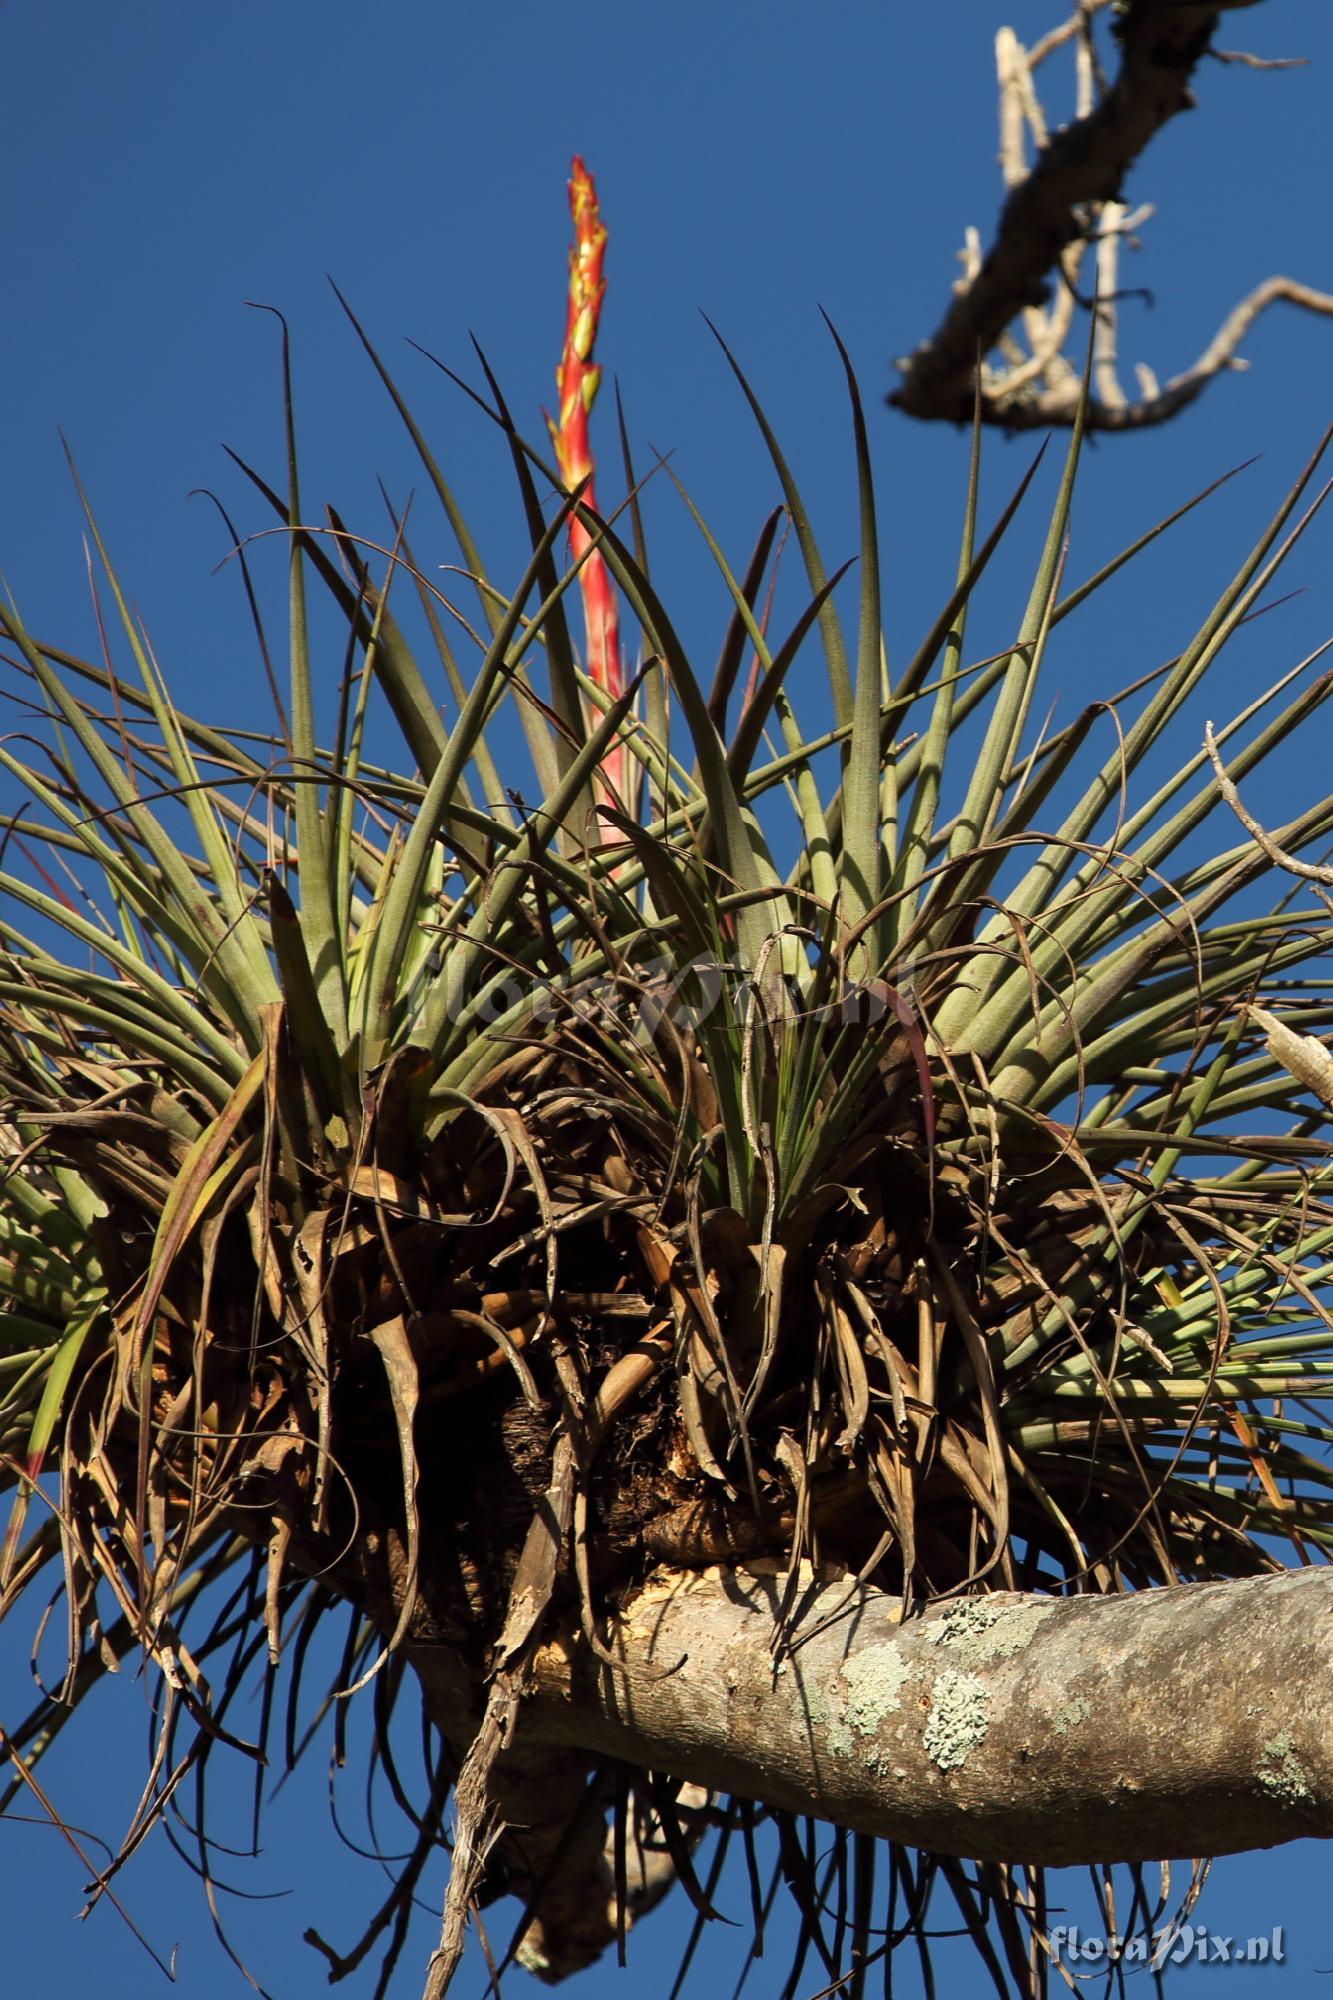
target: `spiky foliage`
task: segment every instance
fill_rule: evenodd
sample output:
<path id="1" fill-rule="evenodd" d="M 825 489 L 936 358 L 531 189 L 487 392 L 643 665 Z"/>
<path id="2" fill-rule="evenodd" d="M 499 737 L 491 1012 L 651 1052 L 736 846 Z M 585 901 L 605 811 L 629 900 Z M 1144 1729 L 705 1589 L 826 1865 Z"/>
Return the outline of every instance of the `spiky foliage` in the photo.
<path id="1" fill-rule="evenodd" d="M 470 627 L 415 561 L 401 522 L 386 553 L 302 512 L 288 390 L 286 492 L 252 474 L 289 546 L 289 691 L 271 739 L 182 714 L 159 673 L 88 515 L 133 677 L 64 654 L 0 612 L 25 728 L 0 753 L 24 800 L 7 827 L 1 979 L 0 1476 L 15 1496 L 2 1566 L 6 1609 L 63 1571 L 72 1700 L 117 1656 L 138 1648 L 162 1669 L 162 1753 L 129 1844 L 212 1742 L 255 1657 L 296 1650 L 339 1599 L 353 1612 L 340 1686 L 372 1678 L 383 1721 L 403 1685 L 401 1641 L 445 1636 L 493 1692 L 553 1611 L 586 1626 L 652 1568 L 771 1553 L 835 1564 L 921 1601 L 991 1587 L 1105 1591 L 1255 1573 L 1324 1547 L 1333 1529 L 1325 1417 L 1333 1343 L 1324 1297 L 1333 1237 L 1319 1109 L 1269 1050 L 1253 1002 L 1305 1033 L 1327 1028 L 1322 925 L 1270 863 L 1223 809 L 1203 750 L 1147 783 L 1147 759 L 1293 546 L 1313 461 L 1177 659 L 1036 745 L 1027 726 L 1036 682 L 1070 618 L 1165 522 L 1075 590 L 1061 591 L 1079 438 L 1073 436 L 1018 635 L 972 659 L 968 605 L 1032 476 L 979 547 L 975 446 L 954 590 L 903 670 L 887 678 L 870 454 L 855 379 L 846 367 L 862 525 L 850 622 L 792 475 L 741 372 L 782 496 L 739 575 L 699 523 L 733 605 L 711 681 L 698 672 L 638 553 L 520 436 L 492 382 L 483 399 L 511 456 L 532 554 L 517 580 L 488 579 L 442 471 L 367 341 L 476 584 L 481 618 Z M 933 1886 L 950 1885 L 998 1989 L 1040 1987 L 1035 1877 L 892 1852 L 887 1935 L 927 1935 Z M 839 1842 L 830 1890 L 800 1829 L 779 1818 L 778 1866 L 833 1977 L 872 1959 L 874 1849 Z M 578 665 L 559 550 L 573 522 L 578 559 L 601 556 L 642 636 L 640 672 L 620 693 Z M 1333 683 L 1294 670 L 1218 735 L 1238 781 L 1319 710 Z M 379 1920 L 393 1955 L 466 1744 L 441 1743 L 416 1851 Z M 346 624 L 337 713 L 320 714 L 305 595 L 313 581 Z M 809 600 L 779 637 L 762 607 L 783 517 L 799 543 Z M 467 1888 L 541 1898 L 535 1865 L 500 1841 Z M 66 1711 L 52 1698 L 9 1732 L 21 1793 Z M 787 685 L 822 653 L 833 723 L 809 734 Z M 398 772 L 368 760 L 372 703 L 386 707 L 406 746 Z M 1286 850 L 1307 850 L 1333 830 L 1333 799 L 1274 831 Z M 691 1822 L 714 1821 L 752 1847 L 754 1808 L 715 1801 Z M 645 1780 L 629 1810 L 673 1820 L 672 1793 Z M 540 803 L 518 805 L 515 717 Z M 407 595 L 436 658 L 427 665 L 398 617 Z M 456 615 L 476 648 L 465 673 L 447 635 Z M 612 753 L 638 781 L 601 789 Z"/>

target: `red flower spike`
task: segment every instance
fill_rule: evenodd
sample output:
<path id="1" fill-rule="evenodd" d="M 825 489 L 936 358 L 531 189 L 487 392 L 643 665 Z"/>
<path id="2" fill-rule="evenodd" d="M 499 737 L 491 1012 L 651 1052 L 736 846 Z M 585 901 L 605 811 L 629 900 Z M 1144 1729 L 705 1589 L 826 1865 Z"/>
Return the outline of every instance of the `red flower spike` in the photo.
<path id="1" fill-rule="evenodd" d="M 594 183 L 579 156 L 574 156 L 568 188 L 575 237 L 569 255 L 569 282 L 564 346 L 556 375 L 559 417 L 548 422 L 562 481 L 571 489 L 586 480 L 581 500 L 591 509 L 596 509 L 588 419 L 601 376 L 592 359 L 605 287 L 603 269 L 607 232 L 600 217 Z M 613 579 L 599 550 L 588 553 L 592 537 L 577 517 L 569 525 L 570 558 L 578 564 L 586 637 L 586 669 L 590 679 L 614 701 L 623 689 L 623 672 L 619 646 L 618 603 Z M 617 744 L 603 762 L 603 796 L 624 799 L 625 750 Z M 600 718 L 589 715 L 590 726 Z"/>

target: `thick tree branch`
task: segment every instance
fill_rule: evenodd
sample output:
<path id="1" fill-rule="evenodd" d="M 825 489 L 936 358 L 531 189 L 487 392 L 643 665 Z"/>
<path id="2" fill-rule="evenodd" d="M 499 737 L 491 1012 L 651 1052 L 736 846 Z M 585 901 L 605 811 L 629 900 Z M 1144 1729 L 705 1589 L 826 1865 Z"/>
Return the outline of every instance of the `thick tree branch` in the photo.
<path id="1" fill-rule="evenodd" d="M 1224 1853 L 1333 1833 L 1333 1573 L 1321 1568 L 1216 1585 L 1189 1585 L 1119 1597 L 1040 1598 L 1002 1594 L 936 1607 L 901 1625 L 896 1599 L 842 1584 L 809 1584 L 790 1647 L 775 1668 L 771 1648 L 783 1578 L 754 1570 L 670 1576 L 643 1594 L 610 1634 L 624 1672 L 612 1673 L 577 1636 L 541 1650 L 517 1741 L 574 1746 L 946 1854 L 1060 1865 Z M 431 1647 L 411 1648 L 433 1716 L 447 1727 L 448 1669 Z"/>
<path id="2" fill-rule="evenodd" d="M 1126 398 L 1115 377 L 1116 262 L 1119 242 L 1150 209 L 1129 217 L 1118 200 L 1126 174 L 1163 124 L 1193 103 L 1189 82 L 1225 10 L 1252 0 L 1127 0 L 1117 27 L 1123 58 L 1114 82 L 1093 102 L 1097 73 L 1089 23 L 1105 0 L 1084 0 L 1072 20 L 1027 52 L 1007 29 L 996 39 L 1001 89 L 1001 160 L 1009 192 L 994 242 L 983 259 L 974 239 L 965 260 L 967 271 L 941 327 L 900 366 L 903 379 L 887 400 L 912 416 L 963 422 L 972 418 L 976 361 L 998 347 L 1006 366 L 983 372 L 983 420 L 1012 430 L 1071 423 L 1079 395 L 1079 376 L 1062 351 L 1071 331 L 1080 257 L 1095 244 L 1100 305 L 1095 378 L 1087 418 L 1089 429 L 1128 430 L 1163 423 L 1196 397 L 1217 374 L 1239 365 L 1236 348 L 1257 315 L 1271 302 L 1285 300 L 1321 313 L 1333 313 L 1333 297 L 1281 276 L 1269 278 L 1233 309 L 1194 365 L 1159 388 L 1151 370 L 1139 369 L 1140 397 Z M 1078 116 L 1050 135 L 1031 81 L 1039 60 L 1078 35 Z M 1030 171 L 1023 160 L 1024 131 L 1031 132 L 1038 152 Z M 1007 331 L 1017 322 L 1026 330 L 1030 353 Z"/>

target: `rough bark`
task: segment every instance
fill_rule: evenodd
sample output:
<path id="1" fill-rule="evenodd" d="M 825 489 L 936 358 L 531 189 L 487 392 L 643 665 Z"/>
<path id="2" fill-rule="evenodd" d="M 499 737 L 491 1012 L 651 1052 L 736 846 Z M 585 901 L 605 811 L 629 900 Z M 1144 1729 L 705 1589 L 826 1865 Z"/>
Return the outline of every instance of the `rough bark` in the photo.
<path id="1" fill-rule="evenodd" d="M 896 1599 L 841 1583 L 808 1583 L 776 1666 L 772 1646 L 784 1578 L 762 1566 L 663 1578 L 642 1594 L 608 1635 L 623 1669 L 611 1672 L 576 1635 L 541 1650 L 517 1745 L 556 1745 L 609 1756 L 940 1853 L 1058 1865 L 1232 1852 L 1333 1832 L 1333 1573 L 1308 1570 L 1217 1585 L 1192 1585 L 1116 1598 L 997 1595 L 935 1607 L 902 1624 Z M 445 1727 L 458 1692 L 444 1655 L 418 1642 L 411 1650 L 433 1717 Z"/>

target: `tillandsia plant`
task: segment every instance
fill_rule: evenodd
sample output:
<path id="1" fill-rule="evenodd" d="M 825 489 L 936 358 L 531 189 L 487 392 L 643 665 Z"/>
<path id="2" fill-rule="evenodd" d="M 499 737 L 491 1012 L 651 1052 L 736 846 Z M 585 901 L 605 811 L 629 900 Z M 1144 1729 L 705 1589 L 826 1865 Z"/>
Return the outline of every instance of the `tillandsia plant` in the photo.
<path id="1" fill-rule="evenodd" d="M 413 1851 L 356 1949 L 319 1943 L 337 1977 L 383 1942 L 383 1992 L 454 1798 L 453 1872 L 428 1992 L 444 1990 L 472 1915 L 509 1892 L 522 1906 L 510 1954 L 551 1979 L 589 1963 L 674 1877 L 706 1913 L 729 1841 L 747 1852 L 757 1914 L 784 1883 L 802 1911 L 792 1993 L 808 1950 L 855 1997 L 872 1963 L 905 1936 L 927 1954 L 949 1891 L 998 1991 L 1043 1989 L 1041 1871 L 834 1836 L 825 1862 L 792 1813 L 526 1742 L 517 1721 L 542 1639 L 604 1653 L 606 1621 L 669 1572 L 776 1558 L 778 1656 L 810 1567 L 891 1590 L 909 1620 L 932 1601 L 1017 1589 L 1065 1596 L 1260 1574 L 1329 1546 L 1332 1225 L 1322 1107 L 1271 1049 L 1269 1023 L 1318 1037 L 1329 1024 L 1324 910 L 1235 825 L 1201 746 L 1162 766 L 1168 732 L 1311 520 L 1312 459 L 1179 656 L 1040 740 L 1028 728 L 1035 688 L 1086 605 L 1177 513 L 1072 588 L 1063 575 L 1081 434 L 1073 428 L 1021 624 L 974 649 L 975 599 L 1037 468 L 982 537 L 977 425 L 952 587 L 914 652 L 888 675 L 870 450 L 855 376 L 842 348 L 861 529 L 855 560 L 830 569 L 767 416 L 731 361 L 772 462 L 778 504 L 738 569 L 698 523 L 732 606 L 710 678 L 688 655 L 648 566 L 632 469 L 628 540 L 591 506 L 586 423 L 601 244 L 589 181 L 575 165 L 577 247 L 554 465 L 522 436 L 490 375 L 477 395 L 510 458 L 531 553 L 516 579 L 488 575 L 449 484 L 382 360 L 352 321 L 409 435 L 480 606 L 467 617 L 417 557 L 401 517 L 375 542 L 302 508 L 285 334 L 286 481 L 245 469 L 287 548 L 288 688 L 268 737 L 179 709 L 87 514 L 123 657 L 80 660 L 0 610 L 16 729 L 0 746 L 11 790 L 0 879 L 0 1480 L 13 1496 L 0 1580 L 6 1614 L 63 1591 L 69 1647 L 65 1680 L 5 1726 L 6 1806 L 41 1796 L 40 1758 L 82 1694 L 120 1657 L 156 1666 L 159 1749 L 124 1852 L 164 1816 L 212 1871 L 206 1815 L 182 1802 L 219 1745 L 291 1762 L 300 1744 L 300 1667 L 318 1627 L 341 1607 L 349 1623 L 335 1691 L 367 1686 L 386 1781 L 402 1797 L 389 1727 L 423 1658 L 453 1663 L 448 1699 L 432 1679 L 429 1787 L 413 1805 Z M 1333 690 L 1302 661 L 1216 733 L 1233 783 L 1283 747 Z M 286 1750 L 233 1719 L 239 1690 L 293 1659 Z M 777 636 L 765 597 L 784 520 L 804 563 L 804 605 Z M 789 689 L 822 658 L 832 722 L 812 733 Z M 1296 855 L 1333 832 L 1329 798 L 1274 833 Z M 340 677 L 306 609 L 312 585 L 344 626 Z M 622 685 L 611 586 L 642 650 Z M 403 739 L 396 768 L 368 751 L 389 721 Z M 576 585 L 589 612 L 582 664 L 569 630 Z"/>

